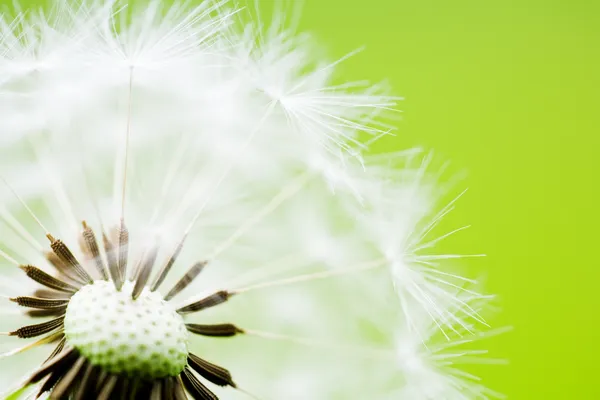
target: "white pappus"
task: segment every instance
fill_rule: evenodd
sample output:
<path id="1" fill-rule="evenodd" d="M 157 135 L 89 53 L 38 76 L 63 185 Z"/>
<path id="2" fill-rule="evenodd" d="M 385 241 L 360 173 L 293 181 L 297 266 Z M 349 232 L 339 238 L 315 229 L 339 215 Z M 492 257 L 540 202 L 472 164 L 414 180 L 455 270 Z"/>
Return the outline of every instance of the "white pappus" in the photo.
<path id="1" fill-rule="evenodd" d="M 487 326 L 481 314 L 489 297 L 473 289 L 477 282 L 439 263 L 464 256 L 429 252 L 437 243 L 461 229 L 432 238 L 434 229 L 455 203 L 437 209 L 446 187 L 440 182 L 440 171 L 429 166 L 430 156 L 417 149 L 373 156 L 368 145 L 394 130 L 390 121 L 400 99 L 365 81 L 337 83 L 336 64 L 316 58 L 313 38 L 296 32 L 294 22 L 281 9 L 267 26 L 252 12 L 225 0 L 191 3 L 151 1 L 132 5 L 119 1 L 57 1 L 50 12 L 29 11 L 0 19 L 0 249 L 2 308 L 0 352 L 0 386 L 12 388 L 5 395 L 54 398 L 225 399 L 486 399 L 500 396 L 486 389 L 471 375 L 443 363 L 480 354 L 476 349 L 453 354 L 453 345 L 465 346 Z"/>

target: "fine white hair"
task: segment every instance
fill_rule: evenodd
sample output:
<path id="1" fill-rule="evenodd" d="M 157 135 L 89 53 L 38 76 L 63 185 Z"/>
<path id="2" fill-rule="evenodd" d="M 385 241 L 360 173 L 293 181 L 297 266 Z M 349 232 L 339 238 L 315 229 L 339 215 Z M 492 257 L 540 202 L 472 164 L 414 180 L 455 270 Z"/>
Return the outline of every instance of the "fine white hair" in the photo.
<path id="1" fill-rule="evenodd" d="M 207 321 L 231 320 L 248 329 L 249 337 L 226 343 L 192 342 L 210 358 L 228 366 L 243 387 L 260 398 L 316 399 L 357 398 L 424 400 L 488 399 L 499 396 L 453 364 L 452 345 L 467 345 L 487 327 L 482 312 L 491 296 L 482 294 L 475 279 L 464 275 L 452 265 L 466 255 L 435 253 L 436 244 L 465 227 L 439 233 L 438 223 L 456 204 L 449 185 L 443 183 L 443 167 L 434 167 L 432 154 L 416 148 L 373 156 L 368 145 L 393 132 L 399 97 L 388 94 L 386 86 L 364 80 L 339 83 L 335 68 L 342 60 L 321 60 L 315 39 L 290 27 L 284 14 L 277 13 L 269 25 L 227 0 L 198 3 L 149 1 L 129 8 L 125 2 L 57 0 L 50 12 L 30 11 L 0 18 L 0 173 L 6 190 L 0 191 L 0 250 L 4 260 L 43 265 L 44 229 L 76 247 L 82 219 L 96 229 L 111 228 L 126 219 L 134 253 L 142 253 L 149 243 L 160 243 L 163 256 L 188 237 L 177 268 L 186 268 L 201 259 L 211 262 L 200 280 L 185 291 L 182 303 L 225 286 L 247 297 L 202 315 Z M 24 358 L 9 371 L 2 366 L 1 387 L 36 365 Z M 19 287 L 21 272 L 2 261 L 3 282 L 16 281 L 0 287 L 4 293 Z M 217 389 L 220 398 L 246 398 L 244 394 Z M 481 356 L 479 350 L 463 350 L 461 357 Z M 13 342 L 0 343 L 0 352 L 14 348 Z M 30 205 L 39 225 L 23 206 Z M 1 321 L 1 331 L 14 319 Z"/>

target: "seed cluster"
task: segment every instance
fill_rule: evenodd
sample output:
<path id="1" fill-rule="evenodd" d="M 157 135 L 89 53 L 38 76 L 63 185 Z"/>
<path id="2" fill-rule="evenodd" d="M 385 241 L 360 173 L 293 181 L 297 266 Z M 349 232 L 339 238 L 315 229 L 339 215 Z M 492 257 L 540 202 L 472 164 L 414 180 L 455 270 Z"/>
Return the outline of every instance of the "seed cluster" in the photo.
<path id="1" fill-rule="evenodd" d="M 157 260 L 158 246 L 138 256 L 135 269 L 128 274 L 129 234 L 122 219 L 116 247 L 104 230 L 102 236 L 105 252 L 103 258 L 93 230 L 83 221 L 82 243 L 83 258 L 76 256 L 66 244 L 47 233 L 53 251 L 46 253 L 46 259 L 56 270 L 54 276 L 33 265 L 19 265 L 26 275 L 41 286 L 32 296 L 17 296 L 10 300 L 29 309 L 26 314 L 35 318 L 52 318 L 40 323 L 24 326 L 13 331 L 0 333 L 25 339 L 40 338 L 35 342 L 15 351 L 14 353 L 50 343 L 57 343 L 54 350 L 47 359 L 13 394 L 34 385 L 39 387 L 37 397 L 48 392 L 50 400 L 95 398 L 105 400 L 116 398 L 145 399 L 187 399 L 186 391 L 195 400 L 218 400 L 218 398 L 201 380 L 205 380 L 217 386 L 237 388 L 228 370 L 188 352 L 188 335 L 193 334 L 209 337 L 230 337 L 245 333 L 243 329 L 228 323 L 206 325 L 185 323 L 183 316 L 222 304 L 237 292 L 222 290 L 178 308 L 170 302 L 199 276 L 207 263 L 203 261 L 195 262 L 164 296 L 158 291 L 175 262 L 184 242 L 185 236 L 154 277 L 152 283 L 148 284 Z M 91 273 L 94 268 L 101 279 L 93 279 Z"/>
<path id="2" fill-rule="evenodd" d="M 64 328 L 67 341 L 93 364 L 111 373 L 155 379 L 179 375 L 186 366 L 188 354 L 187 345 L 188 332 L 181 316 L 164 301 L 158 293 L 146 290 L 134 301 L 131 295 L 133 285 L 127 281 L 121 291 L 117 291 L 112 283 L 104 281 L 97 281 L 82 288 L 71 298 L 65 315 Z"/>

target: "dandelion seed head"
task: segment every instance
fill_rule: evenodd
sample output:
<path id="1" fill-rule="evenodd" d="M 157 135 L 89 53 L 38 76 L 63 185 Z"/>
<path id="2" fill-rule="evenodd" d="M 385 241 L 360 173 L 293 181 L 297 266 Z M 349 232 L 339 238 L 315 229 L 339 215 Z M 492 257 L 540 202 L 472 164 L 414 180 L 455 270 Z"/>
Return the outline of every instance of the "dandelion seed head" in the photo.
<path id="1" fill-rule="evenodd" d="M 461 398 L 456 393 L 484 393 L 467 374 L 444 365 L 447 346 L 475 334 L 483 322 L 477 283 L 453 270 L 447 261 L 463 256 L 435 253 L 436 243 L 464 228 L 436 236 L 434 229 L 453 206 L 453 202 L 435 214 L 445 188 L 430 156 L 416 149 L 375 156 L 369 154 L 369 145 L 392 132 L 399 97 L 389 95 L 387 87 L 364 80 L 340 83 L 336 66 L 360 51 L 329 61 L 310 35 L 297 32 L 294 19 L 279 13 L 267 24 L 229 1 L 167 4 L 157 0 L 135 7 L 120 1 L 91 0 L 81 3 L 59 0 L 50 13 L 28 12 L 0 19 L 0 175 L 7 190 L 0 190 L 0 229 L 9 233 L 0 238 L 3 278 L 0 288 L 8 305 L 0 326 L 7 340 L 1 360 L 47 348 L 43 359 L 25 359 L 28 370 L 8 369 L 1 383 L 19 380 L 18 389 L 53 398 L 111 398 L 123 393 L 132 398 L 224 399 L 239 396 L 324 399 L 366 397 L 385 398 L 391 386 L 400 399 Z M 28 342 L 20 347 L 10 346 L 17 338 Z"/>
<path id="2" fill-rule="evenodd" d="M 159 294 L 145 290 L 140 297 L 134 300 L 130 297 L 134 286 L 128 281 L 121 291 L 116 291 L 113 285 L 104 281 L 99 281 L 81 288 L 71 299 L 65 313 L 65 337 L 93 365 L 99 366 L 111 373 L 123 374 L 153 379 L 179 375 L 186 365 L 188 353 L 187 347 L 188 335 L 183 319 L 162 298 Z"/>

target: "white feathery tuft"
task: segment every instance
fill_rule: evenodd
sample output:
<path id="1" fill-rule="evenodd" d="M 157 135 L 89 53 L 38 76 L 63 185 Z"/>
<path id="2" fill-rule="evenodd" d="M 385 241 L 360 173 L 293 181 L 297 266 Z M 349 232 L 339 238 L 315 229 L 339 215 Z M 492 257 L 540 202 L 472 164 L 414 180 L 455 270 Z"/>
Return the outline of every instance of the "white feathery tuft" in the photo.
<path id="1" fill-rule="evenodd" d="M 458 333 L 457 327 L 468 332 L 472 320 L 486 326 L 483 319 L 470 303 L 489 297 L 468 288 L 477 282 L 457 272 L 450 266 L 451 262 L 470 257 L 481 257 L 483 254 L 447 254 L 435 252 L 436 245 L 451 236 L 469 228 L 465 226 L 440 234 L 436 229 L 445 216 L 454 209 L 455 204 L 464 192 L 457 196 L 436 213 L 437 205 L 449 189 L 439 181 L 446 166 L 431 172 L 432 154 L 416 157 L 413 151 L 396 156 L 392 163 L 387 159 L 386 167 L 377 167 L 382 161 L 380 156 L 372 160 L 377 164 L 372 170 L 371 186 L 366 195 L 365 206 L 358 210 L 360 225 L 367 234 L 367 244 L 371 247 L 364 252 L 385 258 L 392 281 L 408 326 L 413 326 L 416 337 L 422 334 L 413 322 L 427 315 L 447 339 Z M 402 171 L 390 173 L 389 165 L 402 166 Z M 462 293 L 469 295 L 462 299 Z"/>
<path id="2" fill-rule="evenodd" d="M 478 376 L 462 369 L 467 365 L 488 364 L 505 364 L 506 360 L 489 358 L 486 350 L 477 347 L 474 343 L 493 335 L 506 332 L 502 330 L 480 334 L 468 333 L 463 338 L 446 341 L 435 340 L 435 333 L 439 328 L 429 325 L 420 328 L 425 332 L 426 342 L 418 341 L 410 330 L 403 329 L 398 332 L 396 342 L 396 363 L 397 372 L 402 378 L 404 384 L 397 388 L 389 398 L 398 398 L 430 400 L 443 398 L 451 400 L 478 399 L 487 400 L 505 398 L 500 394 L 484 386 Z"/>
<path id="3" fill-rule="evenodd" d="M 296 32 L 294 20 L 279 12 L 269 25 L 227 0 L 173 3 L 151 0 L 142 6 L 114 0 L 58 1 L 50 12 L 30 11 L 0 18 L 0 174 L 7 183 L 0 192 L 0 264 L 5 278 L 28 284 L 14 264 L 34 264 L 47 271 L 45 230 L 76 248 L 83 219 L 97 232 L 104 230 L 115 240 L 122 217 L 129 230 L 132 254 L 141 254 L 153 243 L 159 243 L 159 259 L 167 257 L 186 242 L 174 268 L 182 272 L 198 261 L 209 261 L 201 277 L 175 300 L 186 305 L 218 288 L 240 291 L 228 304 L 202 314 L 203 321 L 232 322 L 249 330 L 248 338 L 210 345 L 194 340 L 193 347 L 230 368 L 242 387 L 260 398 L 320 399 L 356 398 L 357 392 L 374 399 L 490 399 L 496 395 L 458 366 L 459 361 L 485 353 L 451 350 L 479 337 L 486 326 L 480 307 L 490 297 L 475 290 L 476 280 L 461 275 L 447 263 L 470 255 L 437 254 L 435 245 L 463 227 L 432 238 L 441 219 L 452 210 L 458 198 L 436 211 L 450 185 L 442 182 L 443 168 L 432 168 L 430 155 L 415 149 L 373 156 L 368 145 L 391 133 L 399 97 L 387 94 L 384 86 L 363 81 L 339 83 L 335 74 L 337 65 L 358 51 L 333 62 L 318 58 L 312 36 Z M 0 387 L 7 387 L 37 361 L 0 376 Z M 218 388 L 214 390 L 222 399 L 250 397 Z M 0 353 L 13 354 L 16 345 L 0 342 Z M 9 331 L 14 320 L 2 319 L 0 331 Z M 24 205 L 44 224 L 37 224 Z M 364 365 L 378 365 L 368 372 Z"/>

